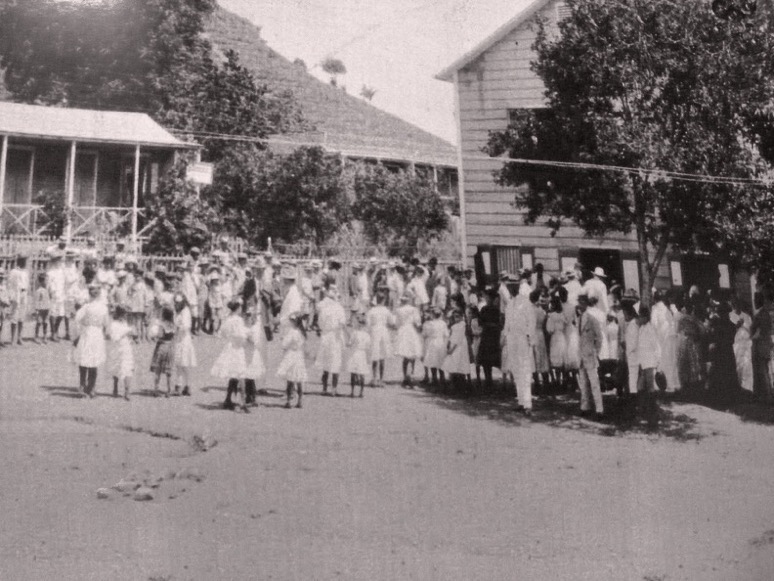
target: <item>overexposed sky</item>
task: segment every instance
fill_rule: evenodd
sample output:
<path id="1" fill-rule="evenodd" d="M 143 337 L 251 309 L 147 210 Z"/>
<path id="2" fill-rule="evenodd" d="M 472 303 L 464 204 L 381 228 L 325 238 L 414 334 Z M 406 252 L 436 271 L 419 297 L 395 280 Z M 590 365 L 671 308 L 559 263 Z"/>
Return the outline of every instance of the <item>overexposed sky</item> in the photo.
<path id="1" fill-rule="evenodd" d="M 219 0 L 222 6 L 248 19 L 261 28 L 263 37 L 271 47 L 290 60 L 302 58 L 311 72 L 322 79 L 328 79 L 317 65 L 328 55 L 341 59 L 349 71 L 339 82 L 347 87 L 349 93 L 358 96 L 364 83 L 376 89 L 373 104 L 454 143 L 456 139 L 453 86 L 432 77 L 511 18 L 533 0 Z"/>

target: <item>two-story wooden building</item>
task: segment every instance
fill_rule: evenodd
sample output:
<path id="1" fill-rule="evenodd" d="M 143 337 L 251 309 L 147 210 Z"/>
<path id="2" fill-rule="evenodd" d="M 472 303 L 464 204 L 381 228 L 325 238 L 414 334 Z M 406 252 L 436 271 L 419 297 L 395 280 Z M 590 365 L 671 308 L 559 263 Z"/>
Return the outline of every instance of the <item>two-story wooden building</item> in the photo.
<path id="1" fill-rule="evenodd" d="M 570 268 L 578 261 L 590 270 L 601 265 L 609 275 L 629 288 L 640 288 L 637 244 L 634 235 L 613 234 L 602 239 L 590 239 L 577 227 L 564 227 L 552 238 L 545 225 L 524 225 L 524 212 L 513 206 L 514 191 L 495 184 L 493 173 L 502 167 L 502 159 L 487 158 L 483 150 L 491 132 L 502 131 L 526 109 L 537 109 L 546 107 L 543 82 L 530 68 L 535 56 L 532 47 L 536 37 L 535 16 L 554 24 L 566 14 L 567 7 L 559 0 L 533 0 L 497 30 L 437 75 L 438 79 L 454 83 L 458 129 L 462 233 L 464 253 L 470 263 L 477 254 L 489 275 L 503 269 L 512 271 L 542 262 L 547 272 L 558 272 Z M 749 276 L 744 272 L 734 272 L 731 267 L 708 256 L 683 257 L 670 254 L 662 263 L 657 281 L 659 288 L 682 287 L 697 284 L 704 288 L 749 288 Z"/>
<path id="2" fill-rule="evenodd" d="M 200 146 L 179 140 L 145 114 L 52 107 L 0 102 L 0 234 L 38 234 L 45 231 L 50 218 L 46 216 L 40 200 L 47 196 L 61 196 L 64 207 L 69 209 L 68 231 L 70 235 L 118 232 L 135 236 L 140 232 L 144 221 L 144 199 L 156 191 L 160 177 L 173 162 L 177 152 L 196 149 Z"/>

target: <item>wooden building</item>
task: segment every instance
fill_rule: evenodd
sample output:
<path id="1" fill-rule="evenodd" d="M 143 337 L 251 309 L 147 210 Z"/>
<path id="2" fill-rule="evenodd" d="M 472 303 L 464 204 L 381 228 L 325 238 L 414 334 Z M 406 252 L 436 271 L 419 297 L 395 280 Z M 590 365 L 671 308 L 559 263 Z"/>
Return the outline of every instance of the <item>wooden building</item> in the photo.
<path id="1" fill-rule="evenodd" d="M 437 75 L 438 79 L 454 83 L 458 132 L 461 198 L 462 243 L 467 262 L 472 263 L 475 256 L 490 276 L 504 269 L 512 272 L 541 262 L 548 273 L 563 271 L 579 262 L 589 269 L 602 266 L 610 278 L 624 283 L 626 288 L 641 289 L 638 265 L 639 250 L 634 235 L 613 234 L 601 239 L 588 238 L 579 227 L 564 226 L 554 238 L 545 224 L 524 225 L 524 212 L 513 206 L 514 191 L 495 184 L 493 173 L 502 167 L 502 159 L 488 159 L 482 151 L 491 133 L 502 131 L 526 109 L 537 109 L 546 107 L 543 81 L 529 68 L 536 55 L 532 49 L 536 34 L 534 19 L 539 16 L 554 26 L 568 8 L 559 0 L 533 0 L 497 30 Z M 731 267 L 708 256 L 680 256 L 671 254 L 662 262 L 656 283 L 659 288 L 686 287 L 696 283 L 702 288 L 737 288 L 741 293 L 749 289 L 749 276 L 744 272 L 734 272 Z"/>
<path id="2" fill-rule="evenodd" d="M 119 231 L 136 239 L 146 221 L 143 199 L 156 191 L 160 177 L 173 162 L 177 151 L 196 149 L 200 146 L 180 141 L 155 122 L 147 114 L 74 109 L 0 102 L 0 235 L 18 234 L 31 235 L 45 232 L 49 219 L 40 203 L 43 197 L 60 196 L 64 207 L 70 210 L 66 231 L 68 236 Z"/>

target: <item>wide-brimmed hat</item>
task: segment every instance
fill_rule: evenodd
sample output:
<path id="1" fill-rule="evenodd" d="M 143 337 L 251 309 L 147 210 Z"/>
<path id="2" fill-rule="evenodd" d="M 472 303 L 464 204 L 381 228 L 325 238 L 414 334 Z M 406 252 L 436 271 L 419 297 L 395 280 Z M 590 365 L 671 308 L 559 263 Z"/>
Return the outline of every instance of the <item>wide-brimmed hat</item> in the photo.
<path id="1" fill-rule="evenodd" d="M 201 252 L 201 251 L 197 246 L 196 248 L 195 246 L 190 249 L 189 253 L 194 254 L 200 254 Z"/>
<path id="2" fill-rule="evenodd" d="M 605 273 L 604 269 L 598 266 L 594 269 L 593 274 L 596 276 L 600 277 L 607 278 L 607 275 Z"/>
<path id="3" fill-rule="evenodd" d="M 295 281 L 297 278 L 297 273 L 295 268 L 289 265 L 282 266 L 280 275 L 283 280 L 290 280 Z"/>

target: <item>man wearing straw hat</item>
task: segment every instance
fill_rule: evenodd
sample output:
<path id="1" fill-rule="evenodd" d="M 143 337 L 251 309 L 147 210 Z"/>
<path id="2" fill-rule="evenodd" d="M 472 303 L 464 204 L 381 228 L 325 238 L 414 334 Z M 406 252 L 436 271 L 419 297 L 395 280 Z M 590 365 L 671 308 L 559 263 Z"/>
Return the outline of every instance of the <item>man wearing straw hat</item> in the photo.
<path id="1" fill-rule="evenodd" d="M 607 277 L 602 267 L 597 266 L 593 272 L 593 277 L 584 283 L 584 288 L 587 294 L 590 299 L 596 298 L 598 307 L 606 316 L 609 310 L 608 297 L 608 291 L 606 282 Z"/>

